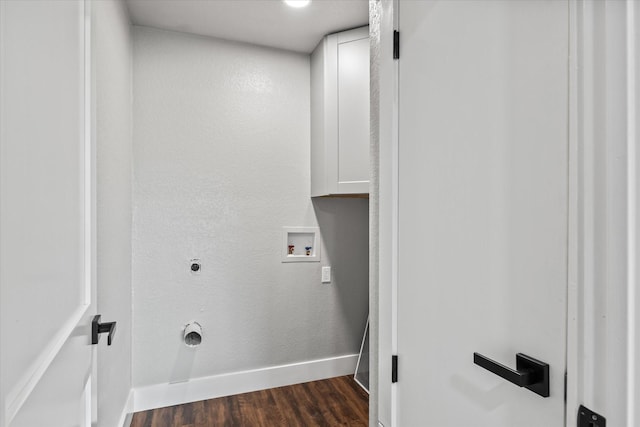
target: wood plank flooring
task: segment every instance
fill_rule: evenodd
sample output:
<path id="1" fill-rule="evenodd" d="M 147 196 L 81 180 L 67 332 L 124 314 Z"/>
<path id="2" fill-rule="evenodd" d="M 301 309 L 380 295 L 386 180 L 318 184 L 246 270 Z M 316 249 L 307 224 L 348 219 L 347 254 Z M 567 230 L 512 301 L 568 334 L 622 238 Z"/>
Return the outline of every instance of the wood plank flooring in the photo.
<path id="1" fill-rule="evenodd" d="M 265 390 L 135 413 L 130 427 L 290 427 L 301 427 L 368 426 L 368 395 L 349 375 L 324 380 Z"/>

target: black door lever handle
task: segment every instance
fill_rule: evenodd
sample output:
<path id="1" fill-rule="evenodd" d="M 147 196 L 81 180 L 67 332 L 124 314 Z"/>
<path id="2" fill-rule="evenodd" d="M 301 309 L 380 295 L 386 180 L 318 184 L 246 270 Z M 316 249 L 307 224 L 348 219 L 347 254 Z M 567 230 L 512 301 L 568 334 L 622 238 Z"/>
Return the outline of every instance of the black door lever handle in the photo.
<path id="1" fill-rule="evenodd" d="M 110 322 L 100 323 L 101 315 L 95 315 L 92 321 L 92 344 L 97 344 L 99 341 L 99 337 L 101 333 L 108 333 L 108 345 L 110 346 L 112 343 L 113 337 L 115 334 L 116 326 L 116 322 Z"/>
<path id="2" fill-rule="evenodd" d="M 520 387 L 524 387 L 543 397 L 549 397 L 549 365 L 545 363 L 528 356 L 521 353 L 516 354 L 516 370 L 512 369 L 476 352 L 474 355 L 474 363 L 507 380 Z"/>

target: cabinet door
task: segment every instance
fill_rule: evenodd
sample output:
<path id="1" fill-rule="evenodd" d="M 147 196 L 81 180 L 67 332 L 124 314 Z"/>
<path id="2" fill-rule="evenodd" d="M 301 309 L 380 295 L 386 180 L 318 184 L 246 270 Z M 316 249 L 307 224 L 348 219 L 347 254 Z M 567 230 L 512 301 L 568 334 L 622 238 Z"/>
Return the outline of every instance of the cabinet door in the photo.
<path id="1" fill-rule="evenodd" d="M 360 193 L 369 193 L 369 48 L 368 27 L 364 27 L 338 34 L 337 52 L 338 134 L 337 161 L 337 192 L 341 194 Z"/>

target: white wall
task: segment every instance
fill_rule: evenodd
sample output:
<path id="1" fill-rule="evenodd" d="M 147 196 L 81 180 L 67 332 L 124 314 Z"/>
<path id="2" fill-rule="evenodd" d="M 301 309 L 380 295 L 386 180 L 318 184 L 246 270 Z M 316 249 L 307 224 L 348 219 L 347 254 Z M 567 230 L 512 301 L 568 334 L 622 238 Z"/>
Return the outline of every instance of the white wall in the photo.
<path id="1" fill-rule="evenodd" d="M 133 228 L 134 386 L 167 383 L 277 365 L 357 353 L 367 317 L 368 267 L 368 201 L 363 199 L 323 199 L 312 202 L 309 195 L 309 137 L 310 117 L 309 56 L 141 27 L 134 27 L 134 219 Z M 322 263 L 281 263 L 282 226 L 315 226 L 319 224 L 323 238 Z M 202 323 L 204 335 L 202 345 L 196 349 L 186 348 L 181 339 L 182 326 L 191 319 Z M 320 266 L 330 264 L 333 269 L 333 284 L 320 284 Z M 192 257 L 201 259 L 202 271 L 194 275 L 189 268 Z"/>
<path id="2" fill-rule="evenodd" d="M 96 88 L 95 96 L 96 108 L 97 190 L 97 257 L 98 313 L 102 314 L 102 321 L 117 321 L 116 335 L 112 345 L 108 347 L 104 341 L 98 348 L 98 425 L 107 427 L 120 426 L 123 412 L 127 410 L 126 403 L 131 387 L 131 330 L 132 326 L 131 293 L 132 166 L 132 47 L 129 20 L 125 4 L 119 0 L 93 1 L 93 18 Z"/>

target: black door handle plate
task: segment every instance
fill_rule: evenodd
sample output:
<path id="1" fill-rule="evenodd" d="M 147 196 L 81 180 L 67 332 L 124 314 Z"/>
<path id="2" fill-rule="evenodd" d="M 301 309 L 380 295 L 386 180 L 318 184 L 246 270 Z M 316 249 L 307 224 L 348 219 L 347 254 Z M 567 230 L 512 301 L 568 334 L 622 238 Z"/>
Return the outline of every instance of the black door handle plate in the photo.
<path id="1" fill-rule="evenodd" d="M 114 337 L 116 328 L 116 322 L 110 322 L 100 323 L 101 315 L 95 315 L 92 321 L 92 344 L 97 344 L 101 333 L 108 333 L 108 345 L 110 346 Z"/>
<path id="2" fill-rule="evenodd" d="M 474 353 L 474 363 L 507 380 L 520 387 L 524 387 L 543 397 L 549 397 L 550 393 L 549 388 L 549 365 L 545 363 L 521 353 L 516 354 L 516 368 L 515 370 L 492 360 L 478 353 Z"/>

